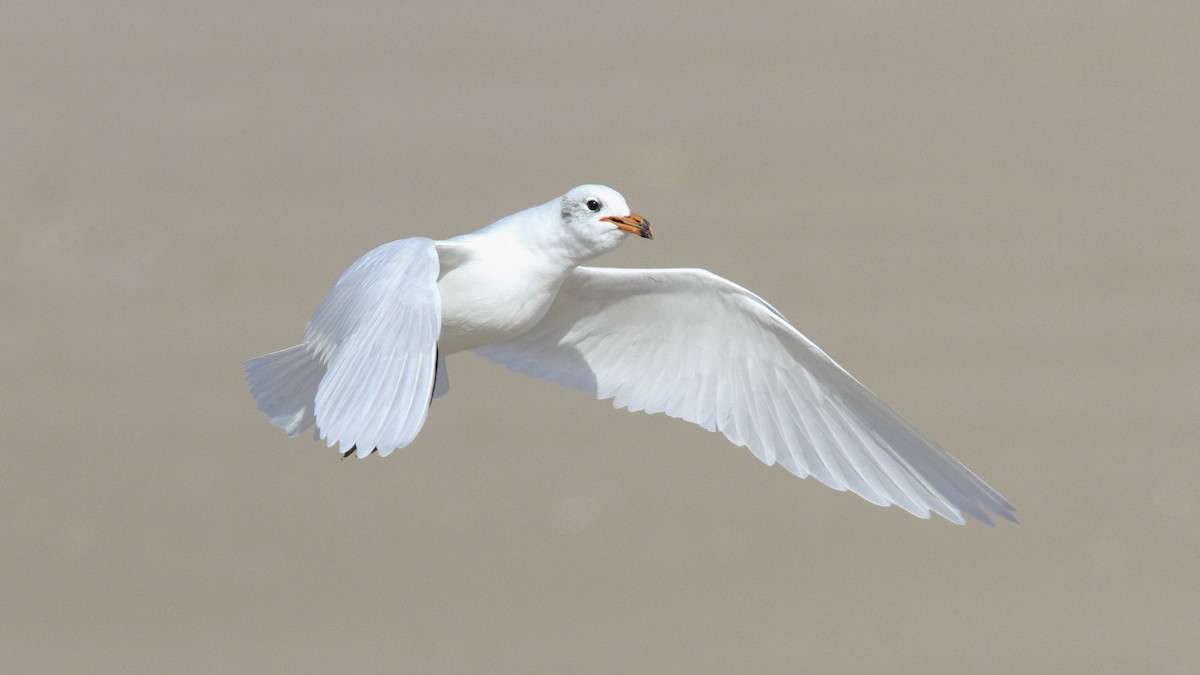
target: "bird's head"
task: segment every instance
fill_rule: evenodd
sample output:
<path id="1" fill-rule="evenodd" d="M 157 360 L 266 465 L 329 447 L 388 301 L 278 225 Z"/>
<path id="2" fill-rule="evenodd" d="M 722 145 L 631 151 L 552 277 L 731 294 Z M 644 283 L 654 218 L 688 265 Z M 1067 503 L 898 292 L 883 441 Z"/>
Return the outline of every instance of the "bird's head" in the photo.
<path id="1" fill-rule="evenodd" d="M 631 212 L 623 196 L 611 188 L 601 185 L 584 185 L 572 189 L 560 198 L 559 203 L 563 227 L 582 243 L 595 250 L 597 254 L 613 249 L 623 241 L 629 233 L 652 240 L 653 234 L 649 221 Z"/>

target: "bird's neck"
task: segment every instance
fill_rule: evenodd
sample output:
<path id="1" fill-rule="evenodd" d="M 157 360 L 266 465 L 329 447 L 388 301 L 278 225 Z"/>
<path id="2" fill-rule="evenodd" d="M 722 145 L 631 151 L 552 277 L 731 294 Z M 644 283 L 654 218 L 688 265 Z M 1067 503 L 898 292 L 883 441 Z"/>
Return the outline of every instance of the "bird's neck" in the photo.
<path id="1" fill-rule="evenodd" d="M 479 231 L 478 235 L 495 242 L 495 249 L 513 257 L 512 263 L 535 266 L 545 275 L 565 277 L 574 268 L 597 256 L 599 252 L 563 228 L 558 218 L 555 203 L 550 203 L 528 209 L 503 219 Z"/>

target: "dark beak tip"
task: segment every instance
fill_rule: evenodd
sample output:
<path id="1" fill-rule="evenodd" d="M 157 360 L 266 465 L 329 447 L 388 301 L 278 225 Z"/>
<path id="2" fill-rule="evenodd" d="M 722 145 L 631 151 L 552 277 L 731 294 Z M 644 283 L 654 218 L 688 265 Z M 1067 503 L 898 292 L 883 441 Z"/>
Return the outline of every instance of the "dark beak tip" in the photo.
<path id="1" fill-rule="evenodd" d="M 616 224 L 619 229 L 631 234 L 636 234 L 642 238 L 653 239 L 653 231 L 648 220 L 635 214 L 625 217 L 607 216 L 599 219 Z"/>

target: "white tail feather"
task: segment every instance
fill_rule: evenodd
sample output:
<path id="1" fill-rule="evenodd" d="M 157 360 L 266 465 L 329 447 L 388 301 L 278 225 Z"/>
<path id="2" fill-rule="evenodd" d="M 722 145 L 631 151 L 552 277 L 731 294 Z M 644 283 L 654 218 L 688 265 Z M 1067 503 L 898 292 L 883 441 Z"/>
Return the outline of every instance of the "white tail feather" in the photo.
<path id="1" fill-rule="evenodd" d="M 325 373 L 325 366 L 302 344 L 290 348 L 257 357 L 246 362 L 243 366 L 251 393 L 261 411 L 267 414 L 273 424 L 283 429 L 292 437 L 299 435 L 315 423 L 314 402 L 320 382 Z"/>

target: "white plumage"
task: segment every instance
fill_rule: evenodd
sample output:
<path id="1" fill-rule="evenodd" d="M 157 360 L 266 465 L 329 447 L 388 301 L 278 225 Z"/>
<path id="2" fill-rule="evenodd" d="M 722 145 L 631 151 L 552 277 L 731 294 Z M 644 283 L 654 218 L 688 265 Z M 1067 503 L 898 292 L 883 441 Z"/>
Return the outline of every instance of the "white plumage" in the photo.
<path id="1" fill-rule="evenodd" d="M 649 223 L 629 210 L 623 197 L 605 186 L 585 185 L 545 204 L 511 215 L 481 230 L 444 241 L 415 238 L 384 244 L 365 255 L 341 276 L 309 322 L 301 345 L 253 359 L 244 364 L 251 392 L 272 423 L 294 436 L 315 425 L 317 436 L 345 453 L 386 455 L 411 443 L 424 423 L 431 399 L 448 391 L 446 356 L 470 349 L 517 372 L 569 386 L 635 411 L 662 412 L 722 433 L 769 465 L 777 462 L 799 477 L 813 476 L 836 490 L 850 490 L 877 505 L 895 504 L 924 519 L 932 512 L 961 525 L 965 515 L 990 524 L 989 512 L 1015 522 L 1012 505 L 853 378 L 757 295 L 707 271 L 688 269 L 624 269 L 584 267 L 580 264 L 618 246 L 631 232 L 651 238 Z"/>

